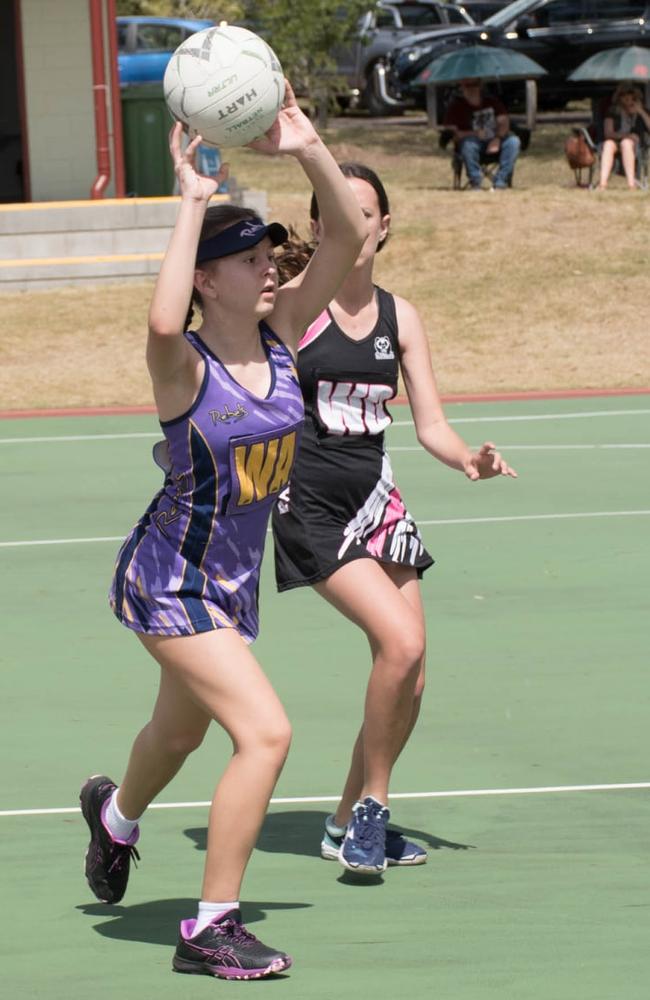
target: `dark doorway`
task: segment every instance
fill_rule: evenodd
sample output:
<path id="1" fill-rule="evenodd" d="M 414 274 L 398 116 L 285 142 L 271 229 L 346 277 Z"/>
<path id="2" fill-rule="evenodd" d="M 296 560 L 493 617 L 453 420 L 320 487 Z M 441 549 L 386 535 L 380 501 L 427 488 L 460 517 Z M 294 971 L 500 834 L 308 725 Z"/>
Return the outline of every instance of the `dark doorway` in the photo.
<path id="1" fill-rule="evenodd" d="M 17 3 L 3 1 L 0 5 L 0 92 L 3 96 L 0 105 L 0 202 L 22 202 L 25 198 L 25 189 L 23 167 L 23 152 L 18 73 L 18 46 L 20 42 L 16 22 Z"/>

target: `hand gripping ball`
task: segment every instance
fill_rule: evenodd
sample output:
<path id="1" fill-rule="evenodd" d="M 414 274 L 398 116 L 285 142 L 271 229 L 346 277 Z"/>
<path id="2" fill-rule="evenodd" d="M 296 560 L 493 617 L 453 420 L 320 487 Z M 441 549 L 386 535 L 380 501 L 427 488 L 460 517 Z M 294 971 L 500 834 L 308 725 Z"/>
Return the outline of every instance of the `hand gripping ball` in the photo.
<path id="1" fill-rule="evenodd" d="M 244 28 L 225 24 L 197 32 L 185 40 L 174 52 L 166 69 L 163 83 L 165 99 L 172 116 L 186 126 L 191 138 L 198 134 L 210 145 L 224 148 L 244 145 L 264 134 L 273 123 L 284 100 L 284 76 L 279 62 L 273 51 L 261 37 Z"/>

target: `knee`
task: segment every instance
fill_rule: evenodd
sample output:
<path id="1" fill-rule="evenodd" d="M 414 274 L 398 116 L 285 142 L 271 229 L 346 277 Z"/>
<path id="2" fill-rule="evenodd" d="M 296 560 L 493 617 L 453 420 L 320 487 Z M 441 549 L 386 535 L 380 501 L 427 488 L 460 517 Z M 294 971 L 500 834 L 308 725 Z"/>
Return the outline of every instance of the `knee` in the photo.
<path id="1" fill-rule="evenodd" d="M 414 691 L 414 701 L 419 711 L 419 707 L 422 700 L 426 684 L 424 666 L 422 665 L 417 678 Z"/>
<path id="2" fill-rule="evenodd" d="M 254 741 L 258 751 L 266 756 L 271 758 L 281 765 L 287 757 L 290 748 L 292 737 L 292 729 L 289 720 L 284 716 L 266 722 L 255 735 Z"/>
<path id="3" fill-rule="evenodd" d="M 515 134 L 510 134 L 502 140 L 501 149 L 506 150 L 515 156 L 518 156 L 521 149 L 521 139 Z"/>
<path id="4" fill-rule="evenodd" d="M 407 627 L 403 627 L 389 638 L 384 645 L 384 656 L 391 665 L 393 674 L 403 681 L 412 680 L 413 674 L 421 675 L 425 649 L 425 640 L 424 631 L 420 623 L 413 622 Z"/>

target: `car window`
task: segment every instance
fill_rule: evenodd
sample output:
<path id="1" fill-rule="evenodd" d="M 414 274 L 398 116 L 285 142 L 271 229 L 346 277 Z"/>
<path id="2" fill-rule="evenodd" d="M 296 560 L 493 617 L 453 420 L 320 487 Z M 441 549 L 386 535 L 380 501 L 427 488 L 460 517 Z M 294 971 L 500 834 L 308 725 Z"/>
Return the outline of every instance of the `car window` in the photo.
<path id="1" fill-rule="evenodd" d="M 463 6 L 459 7 L 449 5 L 446 14 L 450 24 L 461 24 L 474 23 L 472 12 Z"/>
<path id="2" fill-rule="evenodd" d="M 537 25 L 544 26 L 594 21 L 604 21 L 633 19 L 640 18 L 644 15 L 647 5 L 647 0 L 556 0 L 537 13 L 535 17 Z"/>
<path id="3" fill-rule="evenodd" d="M 392 29 L 397 26 L 396 18 L 391 10 L 382 9 L 378 9 L 375 15 L 375 23 L 377 28 Z"/>
<path id="4" fill-rule="evenodd" d="M 646 0 L 586 0 L 585 4 L 586 10 L 586 18 L 590 20 L 614 20 L 638 18 L 644 15 L 647 5 Z"/>
<path id="5" fill-rule="evenodd" d="M 404 27 L 415 28 L 423 26 L 440 24 L 443 23 L 443 19 L 439 11 L 435 6 L 431 5 L 415 3 L 402 3 L 399 8 L 399 13 Z"/>
<path id="6" fill-rule="evenodd" d="M 181 44 L 185 36 L 183 30 L 179 27 L 168 25 L 143 24 L 138 26 L 136 44 L 137 50 L 156 51 L 173 51 Z"/>
<path id="7" fill-rule="evenodd" d="M 127 42 L 127 26 L 123 24 L 117 24 L 117 40 L 118 50 L 121 52 L 126 50 Z"/>
<path id="8" fill-rule="evenodd" d="M 475 22 L 487 20 L 487 18 L 500 11 L 505 5 L 504 3 L 494 2 L 490 2 L 490 0 L 467 0 L 469 2 L 457 3 L 455 7 L 450 7 L 449 14 L 454 10 L 460 9 Z"/>

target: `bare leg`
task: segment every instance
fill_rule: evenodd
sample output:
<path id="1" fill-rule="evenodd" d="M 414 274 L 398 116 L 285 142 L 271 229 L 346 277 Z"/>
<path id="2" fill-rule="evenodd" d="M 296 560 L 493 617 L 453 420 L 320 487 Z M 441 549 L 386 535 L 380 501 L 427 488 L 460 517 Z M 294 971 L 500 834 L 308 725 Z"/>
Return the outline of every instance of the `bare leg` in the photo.
<path id="1" fill-rule="evenodd" d="M 166 637 L 142 636 L 142 641 L 161 666 L 165 678 L 151 724 L 136 739 L 120 794 L 120 806 L 133 814 L 142 811 L 153 788 L 158 792 L 176 771 L 191 748 L 201 742 L 208 720 L 214 717 L 229 734 L 233 743 L 233 754 L 217 786 L 210 813 L 202 899 L 209 901 L 238 900 L 244 871 L 256 841 L 274 787 L 288 751 L 291 733 L 286 714 L 272 687 L 248 647 L 233 629 L 224 629 L 188 637 Z M 161 765 L 154 755 L 165 745 Z"/>
<path id="2" fill-rule="evenodd" d="M 388 798 L 388 786 L 392 768 L 412 726 L 413 706 L 418 678 L 421 672 L 424 653 L 424 630 L 422 617 L 379 564 L 367 558 L 347 564 L 314 588 L 347 617 L 361 627 L 368 637 L 373 655 L 373 664 L 366 695 L 364 721 L 360 736 L 363 753 L 363 779 L 359 797 L 370 795 L 386 805 Z M 353 769 L 360 767 L 358 762 L 353 761 Z"/>
<path id="3" fill-rule="evenodd" d="M 621 140 L 620 148 L 621 152 L 621 158 L 628 188 L 634 189 L 636 186 L 636 141 L 631 137 L 627 137 Z"/>
<path id="4" fill-rule="evenodd" d="M 190 697 L 185 685 L 167 668 L 161 666 L 161 673 L 159 693 L 150 722 L 144 727 L 135 739 L 124 779 L 120 785 L 117 800 L 118 807 L 125 817 L 135 819 L 139 817 L 154 798 L 174 777 L 189 754 L 200 745 L 211 721 L 211 716 Z"/>
<path id="5" fill-rule="evenodd" d="M 607 186 L 608 181 L 612 170 L 617 149 L 616 144 L 613 140 L 607 139 L 603 144 L 601 152 L 600 177 L 599 184 L 599 189 L 604 190 Z"/>
<path id="6" fill-rule="evenodd" d="M 335 821 L 338 826 L 345 826 L 349 821 L 354 803 L 361 798 L 364 778 L 363 724 L 354 745 L 351 762 L 341 799 L 335 814 Z M 424 633 L 424 618 L 419 583 L 416 571 L 405 567 L 382 564 L 382 568 L 411 606 L 420 619 L 422 629 Z M 414 693 L 410 717 L 397 756 L 402 752 L 415 726 L 420 710 L 425 681 L 425 658 L 423 654 Z M 373 658 L 377 651 L 373 650 Z"/>

